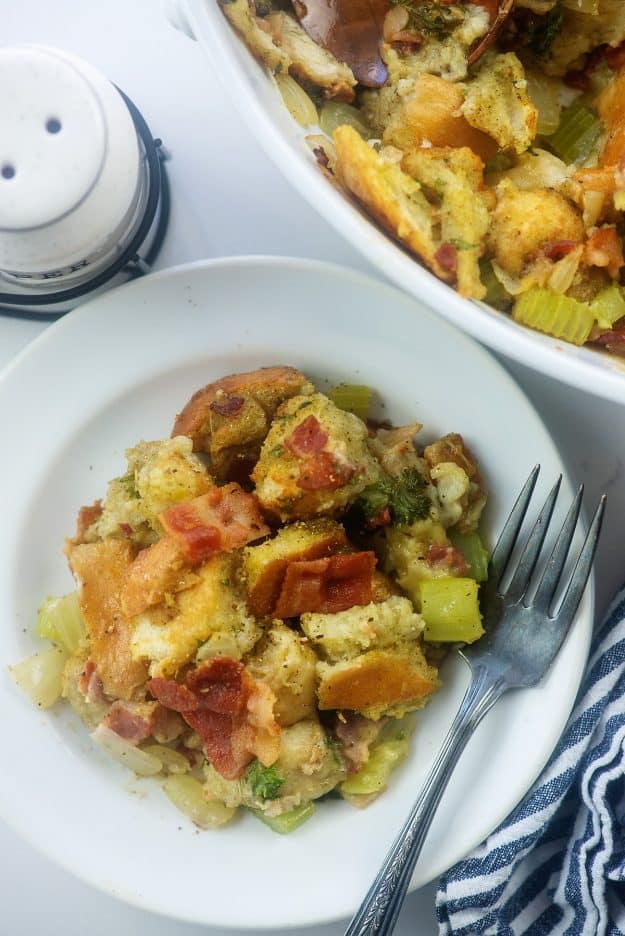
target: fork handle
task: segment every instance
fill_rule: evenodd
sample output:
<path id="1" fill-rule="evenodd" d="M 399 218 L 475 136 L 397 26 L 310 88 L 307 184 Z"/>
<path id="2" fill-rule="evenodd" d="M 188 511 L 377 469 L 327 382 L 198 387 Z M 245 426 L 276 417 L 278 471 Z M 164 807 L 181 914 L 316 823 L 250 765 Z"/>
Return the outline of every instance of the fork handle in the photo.
<path id="1" fill-rule="evenodd" d="M 393 931 L 406 894 L 418 858 L 436 810 L 459 758 L 474 730 L 505 689 L 503 680 L 494 678 L 483 669 L 475 669 L 459 710 L 443 743 L 441 749 L 409 816 L 388 853 L 382 866 L 354 917 L 345 932 L 345 936 L 389 936 Z"/>

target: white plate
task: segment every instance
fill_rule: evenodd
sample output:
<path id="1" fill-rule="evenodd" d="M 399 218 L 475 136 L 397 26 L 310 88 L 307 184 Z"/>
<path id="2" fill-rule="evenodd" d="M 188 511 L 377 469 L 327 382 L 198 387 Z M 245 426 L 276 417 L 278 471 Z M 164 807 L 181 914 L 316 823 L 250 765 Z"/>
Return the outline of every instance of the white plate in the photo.
<path id="1" fill-rule="evenodd" d="M 461 430 L 477 453 L 492 494 L 488 510 L 488 528 L 498 530 L 532 464 L 541 462 L 543 492 L 564 466 L 538 415 L 504 370 L 484 350 L 400 292 L 358 274 L 320 263 L 274 258 L 240 259 L 195 264 L 157 274 L 99 297 L 47 330 L 0 378 L 0 422 L 4 431 L 0 549 L 0 703 L 3 724 L 0 811 L 7 821 L 54 860 L 101 889 L 150 910 L 207 924 L 270 929 L 323 922 L 350 915 L 366 890 L 422 782 L 462 696 L 469 675 L 456 657 L 443 668 L 444 687 L 420 716 L 410 761 L 394 775 L 389 791 L 363 813 L 338 800 L 321 803 L 314 819 L 288 838 L 275 835 L 249 815 L 221 831 L 200 833 L 172 808 L 154 781 L 139 781 L 94 748 L 83 726 L 61 706 L 49 712 L 37 712 L 12 682 L 5 666 L 34 651 L 32 628 L 41 597 L 70 590 L 73 584 L 61 552 L 64 535 L 72 532 L 77 508 L 103 494 L 107 480 L 124 470 L 123 449 L 139 440 L 167 437 L 175 414 L 195 389 L 221 375 L 277 362 L 295 364 L 317 380 L 365 382 L 379 390 L 386 414 L 396 422 L 420 419 L 429 435 Z M 587 594 L 576 626 L 549 676 L 538 689 L 508 695 L 488 716 L 463 755 L 437 815 L 413 880 L 414 888 L 431 880 L 481 841 L 517 803 L 545 763 L 565 724 L 583 670 L 592 628 L 592 595 Z M 572 489 L 565 478 L 566 500 Z"/>
<path id="2" fill-rule="evenodd" d="M 224 16 L 217 0 L 167 0 L 170 17 L 174 23 L 198 41 L 212 66 L 210 78 L 221 80 L 225 93 L 258 141 L 283 174 L 309 203 L 383 274 L 448 320 L 496 350 L 536 370 L 595 395 L 625 404 L 625 362 L 621 358 L 584 347 L 580 348 L 521 326 L 508 315 L 462 297 L 423 267 L 338 189 L 331 185 L 320 171 L 309 148 L 304 142 L 305 131 L 291 118 L 271 76 L 254 58 Z"/>

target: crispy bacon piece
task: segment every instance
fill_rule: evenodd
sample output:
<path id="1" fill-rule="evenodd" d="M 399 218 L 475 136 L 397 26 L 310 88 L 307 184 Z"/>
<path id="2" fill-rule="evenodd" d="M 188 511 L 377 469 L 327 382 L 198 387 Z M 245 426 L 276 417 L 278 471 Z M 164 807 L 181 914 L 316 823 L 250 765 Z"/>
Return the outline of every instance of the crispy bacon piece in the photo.
<path id="1" fill-rule="evenodd" d="M 329 452 L 320 452 L 306 459 L 301 466 L 296 483 L 299 488 L 305 491 L 328 490 L 336 490 L 344 486 L 355 475 L 355 469 L 352 465 L 335 460 Z"/>
<path id="2" fill-rule="evenodd" d="M 157 710 L 160 707 L 157 702 L 126 702 L 118 700 L 113 703 L 100 723 L 121 737 L 133 744 L 138 744 L 148 738 L 153 733 Z"/>
<path id="3" fill-rule="evenodd" d="M 128 568 L 121 592 L 121 605 L 124 612 L 128 617 L 133 617 L 163 600 L 166 593 L 177 590 L 181 580 L 184 576 L 187 559 L 181 543 L 171 536 L 164 536 L 154 544 L 140 551 Z"/>
<path id="4" fill-rule="evenodd" d="M 357 772 L 368 760 L 370 755 L 370 746 L 376 739 L 387 722 L 388 718 L 383 718 L 373 721 L 358 713 L 347 711 L 337 718 L 333 728 L 333 733 L 338 740 L 350 774 Z"/>
<path id="5" fill-rule="evenodd" d="M 443 269 L 455 274 L 457 270 L 457 249 L 454 244 L 446 242 L 439 247 L 435 254 L 435 258 Z"/>
<path id="6" fill-rule="evenodd" d="M 98 674 L 93 660 L 88 659 L 78 681 L 78 688 L 88 702 L 98 704 L 108 705 L 110 701 L 104 694 L 102 682 Z"/>
<path id="7" fill-rule="evenodd" d="M 69 556 L 69 552 L 73 546 L 79 545 L 85 542 L 84 538 L 87 531 L 92 524 L 98 520 L 102 513 L 102 504 L 101 500 L 97 500 L 91 505 L 82 506 L 79 510 L 77 518 L 77 527 L 76 532 L 73 538 L 67 538 L 66 543 L 65 552 Z"/>
<path id="8" fill-rule="evenodd" d="M 221 416 L 234 416 L 239 414 L 245 402 L 244 398 L 240 396 L 225 396 L 222 398 L 218 398 L 212 401 L 209 405 L 209 409 Z"/>
<path id="9" fill-rule="evenodd" d="M 469 568 L 463 555 L 457 548 L 450 546 L 432 544 L 428 547 L 427 556 L 428 565 L 435 568 L 448 570 L 449 574 L 460 577 L 468 575 Z"/>
<path id="10" fill-rule="evenodd" d="M 329 438 L 328 433 L 324 430 L 316 417 L 311 414 L 299 424 L 285 441 L 286 447 L 297 456 L 303 458 L 322 451 Z"/>
<path id="11" fill-rule="evenodd" d="M 366 605 L 372 601 L 372 577 L 376 562 L 375 554 L 371 551 L 345 554 L 314 560 L 292 562 L 288 565 L 274 614 L 279 618 L 291 618 L 307 612 L 334 613 L 359 605 Z"/>
<path id="12" fill-rule="evenodd" d="M 269 527 L 265 524 L 257 501 L 253 495 L 246 493 L 237 483 L 230 483 L 220 487 L 215 487 L 200 496 L 173 506 L 159 515 L 161 523 L 170 536 L 179 543 L 188 561 L 199 564 L 222 550 L 228 552 L 266 535 L 270 532 Z"/>
<path id="13" fill-rule="evenodd" d="M 213 767 L 226 779 L 236 779 L 240 777 L 248 763 L 255 757 L 267 767 L 278 758 L 280 743 L 280 729 L 273 715 L 275 695 L 267 685 L 252 678 L 241 662 L 228 658 L 215 658 L 202 664 L 187 674 L 186 685 L 162 678 L 152 679 L 148 684 L 149 691 L 165 706 L 181 713 L 184 719 L 203 740 L 206 754 Z"/>
<path id="14" fill-rule="evenodd" d="M 543 248 L 543 253 L 546 258 L 555 262 L 556 262 L 569 254 L 578 246 L 575 241 L 567 240 L 555 241 L 550 243 Z"/>
<path id="15" fill-rule="evenodd" d="M 621 243 L 615 227 L 607 226 L 595 230 L 589 237 L 584 249 L 582 260 L 586 265 L 606 268 L 610 276 L 616 280 L 620 270 L 625 264 Z"/>

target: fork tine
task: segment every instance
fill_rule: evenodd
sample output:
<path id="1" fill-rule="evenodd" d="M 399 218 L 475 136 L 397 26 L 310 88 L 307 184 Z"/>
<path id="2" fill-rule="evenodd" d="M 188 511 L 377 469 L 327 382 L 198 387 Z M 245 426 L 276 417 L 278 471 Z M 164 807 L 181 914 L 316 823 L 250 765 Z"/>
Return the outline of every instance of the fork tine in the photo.
<path id="1" fill-rule="evenodd" d="M 562 480 L 562 475 L 560 475 L 548 496 L 532 528 L 509 585 L 505 593 L 507 601 L 515 603 L 521 600 L 527 589 L 544 541 L 551 519 Z"/>
<path id="2" fill-rule="evenodd" d="M 602 495 L 583 545 L 574 568 L 571 579 L 559 608 L 555 614 L 555 618 L 567 626 L 572 622 L 577 610 L 589 576 L 602 524 L 607 496 Z"/>
<path id="3" fill-rule="evenodd" d="M 530 502 L 540 469 L 540 465 L 535 465 L 523 487 L 501 533 L 492 555 L 490 564 L 495 585 L 497 589 L 507 566 Z"/>
<path id="4" fill-rule="evenodd" d="M 584 485 L 580 485 L 577 494 L 572 503 L 551 553 L 537 588 L 532 604 L 537 609 L 548 613 L 550 607 L 564 568 L 579 516 L 584 489 Z"/>

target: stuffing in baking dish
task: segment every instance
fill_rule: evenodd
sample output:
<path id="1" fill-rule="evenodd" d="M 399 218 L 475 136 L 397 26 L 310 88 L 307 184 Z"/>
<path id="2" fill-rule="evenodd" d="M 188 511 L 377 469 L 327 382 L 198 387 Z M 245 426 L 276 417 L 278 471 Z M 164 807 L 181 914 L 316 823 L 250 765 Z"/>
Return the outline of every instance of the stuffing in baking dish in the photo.
<path id="1" fill-rule="evenodd" d="M 170 799 L 202 828 L 222 825 L 244 807 L 279 832 L 289 832 L 313 813 L 314 801 L 332 792 L 364 807 L 386 787 L 392 769 L 407 755 L 414 711 L 422 708 L 440 687 L 438 667 L 450 643 L 475 641 L 482 633 L 477 584 L 486 577 L 487 557 L 477 530 L 487 495 L 478 464 L 461 435 L 454 433 L 419 445 L 420 423 L 395 428 L 368 420 L 369 389 L 345 384 L 323 394 L 297 369 L 279 366 L 226 377 L 199 390 L 176 417 L 171 439 L 139 443 L 126 452 L 127 470 L 110 482 L 105 498 L 79 510 L 76 532 L 64 548 L 77 590 L 61 598 L 48 598 L 41 607 L 36 631 L 53 645 L 11 668 L 16 681 L 45 709 L 63 696 L 85 722 L 95 741 L 137 774 L 159 776 Z"/>
<path id="2" fill-rule="evenodd" d="M 310 131 L 307 139 L 325 173 L 424 265 L 464 296 L 509 312 L 516 321 L 578 345 L 588 343 L 625 353 L 625 296 L 622 289 L 625 192 L 625 2 L 619 0 L 320 0 L 220 0 L 223 11 L 253 53 L 271 69 L 290 112 Z"/>

